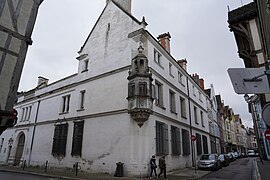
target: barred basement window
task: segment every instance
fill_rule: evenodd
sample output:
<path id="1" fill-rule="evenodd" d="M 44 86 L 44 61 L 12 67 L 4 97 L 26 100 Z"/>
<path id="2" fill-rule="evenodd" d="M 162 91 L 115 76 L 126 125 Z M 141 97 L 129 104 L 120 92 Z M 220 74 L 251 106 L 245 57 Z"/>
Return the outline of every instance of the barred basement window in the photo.
<path id="1" fill-rule="evenodd" d="M 79 121 L 81 122 L 74 122 L 73 137 L 72 146 L 72 150 L 71 155 L 74 156 L 81 156 L 82 148 L 83 133 L 84 125 L 84 121 Z"/>
<path id="2" fill-rule="evenodd" d="M 156 154 L 159 155 L 163 155 L 168 154 L 168 125 L 164 123 L 156 121 Z"/>
<path id="3" fill-rule="evenodd" d="M 54 137 L 53 140 L 52 155 L 55 156 L 65 156 L 66 150 L 67 135 L 68 131 L 68 124 L 58 124 L 60 125 L 55 125 Z"/>
<path id="4" fill-rule="evenodd" d="M 197 155 L 201 155 L 202 153 L 202 149 L 201 136 L 200 134 L 196 133 L 196 141 Z"/>
<path id="5" fill-rule="evenodd" d="M 203 150 L 204 154 L 208 154 L 208 146 L 207 137 L 203 135 L 202 134 L 203 146 Z"/>
<path id="6" fill-rule="evenodd" d="M 188 131 L 184 129 L 182 129 L 182 143 L 183 151 L 183 155 L 189 155 L 190 153 L 190 138 L 189 131 Z"/>
<path id="7" fill-rule="evenodd" d="M 181 154 L 180 147 L 181 149 L 180 142 L 180 129 L 176 127 L 172 126 L 171 127 L 171 141 L 172 151 L 172 155 L 179 155 Z"/>

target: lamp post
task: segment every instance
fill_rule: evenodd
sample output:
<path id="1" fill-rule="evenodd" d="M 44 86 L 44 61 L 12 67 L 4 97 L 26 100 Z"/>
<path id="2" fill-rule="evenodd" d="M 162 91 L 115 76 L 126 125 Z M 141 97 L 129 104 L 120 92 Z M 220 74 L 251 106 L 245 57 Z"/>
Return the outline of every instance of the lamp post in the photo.
<path id="1" fill-rule="evenodd" d="M 11 149 L 14 141 L 11 137 L 8 142 L 8 147 L 9 147 L 8 151 L 8 155 L 6 160 L 6 164 L 8 164 L 9 156 L 10 158 Z"/>
<path id="2" fill-rule="evenodd" d="M 259 156 L 262 163 L 263 164 L 262 150 L 260 141 L 259 140 L 259 133 L 257 121 L 258 121 L 257 118 L 255 107 L 255 103 L 258 99 L 258 95 L 254 95 L 250 97 L 246 94 L 245 93 L 244 97 L 246 101 L 250 106 L 252 116 L 254 127 L 255 134 L 259 152 Z"/>

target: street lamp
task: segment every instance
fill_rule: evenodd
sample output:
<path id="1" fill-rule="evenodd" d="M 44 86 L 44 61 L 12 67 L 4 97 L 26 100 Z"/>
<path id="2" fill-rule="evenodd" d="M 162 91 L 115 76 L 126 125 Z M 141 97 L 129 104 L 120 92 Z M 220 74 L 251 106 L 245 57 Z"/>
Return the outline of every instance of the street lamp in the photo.
<path id="1" fill-rule="evenodd" d="M 262 151 L 261 144 L 259 140 L 259 133 L 257 121 L 258 121 L 257 118 L 255 107 L 255 103 L 257 102 L 259 97 L 257 96 L 259 95 L 252 95 L 250 98 L 248 94 L 245 94 L 244 96 L 245 100 L 248 104 L 250 107 L 253 121 L 255 134 L 256 134 L 256 139 L 258 147 L 259 152 L 259 156 L 262 163 L 263 163 Z"/>

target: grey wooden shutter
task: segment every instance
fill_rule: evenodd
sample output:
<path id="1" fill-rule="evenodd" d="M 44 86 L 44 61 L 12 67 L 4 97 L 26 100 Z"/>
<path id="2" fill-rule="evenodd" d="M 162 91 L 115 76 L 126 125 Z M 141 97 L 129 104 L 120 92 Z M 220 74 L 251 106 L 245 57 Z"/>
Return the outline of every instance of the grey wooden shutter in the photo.
<path id="1" fill-rule="evenodd" d="M 167 124 L 163 124 L 163 153 L 167 155 L 168 153 L 169 155 L 169 149 L 168 134 L 168 125 Z"/>
<path id="2" fill-rule="evenodd" d="M 177 153 L 176 151 L 177 155 L 181 154 L 181 150 L 180 137 L 180 129 L 178 128 L 176 128 L 176 141 Z"/>

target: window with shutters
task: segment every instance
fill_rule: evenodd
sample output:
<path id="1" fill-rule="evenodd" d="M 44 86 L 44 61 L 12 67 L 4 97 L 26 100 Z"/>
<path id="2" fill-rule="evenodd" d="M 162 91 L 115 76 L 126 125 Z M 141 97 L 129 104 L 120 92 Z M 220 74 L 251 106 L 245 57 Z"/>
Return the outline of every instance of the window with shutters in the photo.
<path id="1" fill-rule="evenodd" d="M 169 101 L 170 105 L 170 110 L 171 112 L 176 114 L 176 110 L 175 99 L 175 92 L 174 92 L 170 90 L 169 91 L 169 99 L 170 103 Z"/>
<path id="2" fill-rule="evenodd" d="M 186 102 L 184 98 L 182 97 L 180 97 L 180 104 L 181 108 L 180 106 L 181 110 L 181 117 L 187 118 L 186 111 Z"/>
<path id="3" fill-rule="evenodd" d="M 180 141 L 180 129 L 174 126 L 171 126 L 171 141 L 172 151 L 172 155 L 180 155 L 181 153 L 180 148 L 181 150 Z"/>
<path id="4" fill-rule="evenodd" d="M 156 154 L 159 155 L 163 155 L 168 154 L 168 125 L 164 123 L 156 121 Z"/>
<path id="5" fill-rule="evenodd" d="M 182 129 L 182 143 L 183 151 L 183 155 L 189 155 L 190 153 L 190 138 L 189 131 L 188 131 L 184 129 Z"/>
<path id="6" fill-rule="evenodd" d="M 60 125 L 55 125 L 54 137 L 53 140 L 52 155 L 55 156 L 65 156 L 66 150 L 67 135 L 68 131 L 68 124 L 58 124 Z"/>
<path id="7" fill-rule="evenodd" d="M 204 154 L 208 154 L 208 144 L 207 137 L 203 135 L 202 134 L 203 146 L 203 150 Z"/>
<path id="8" fill-rule="evenodd" d="M 74 122 L 73 136 L 72 147 L 71 155 L 74 156 L 81 156 L 82 150 L 83 131 L 84 127 L 84 121 L 79 121 L 81 122 Z"/>
<path id="9" fill-rule="evenodd" d="M 194 120 L 196 124 L 199 124 L 197 112 L 197 107 L 195 105 L 193 111 L 194 109 Z"/>
<path id="10" fill-rule="evenodd" d="M 196 134 L 196 141 L 197 155 L 201 155 L 202 153 L 202 148 L 201 135 L 197 133 Z"/>
<path id="11" fill-rule="evenodd" d="M 160 107 L 163 107 L 163 85 L 157 81 L 155 82 L 156 88 L 156 105 Z"/>
<path id="12" fill-rule="evenodd" d="M 202 127 L 205 127 L 204 118 L 204 116 L 203 111 L 200 111 L 200 115 L 201 119 Z"/>

